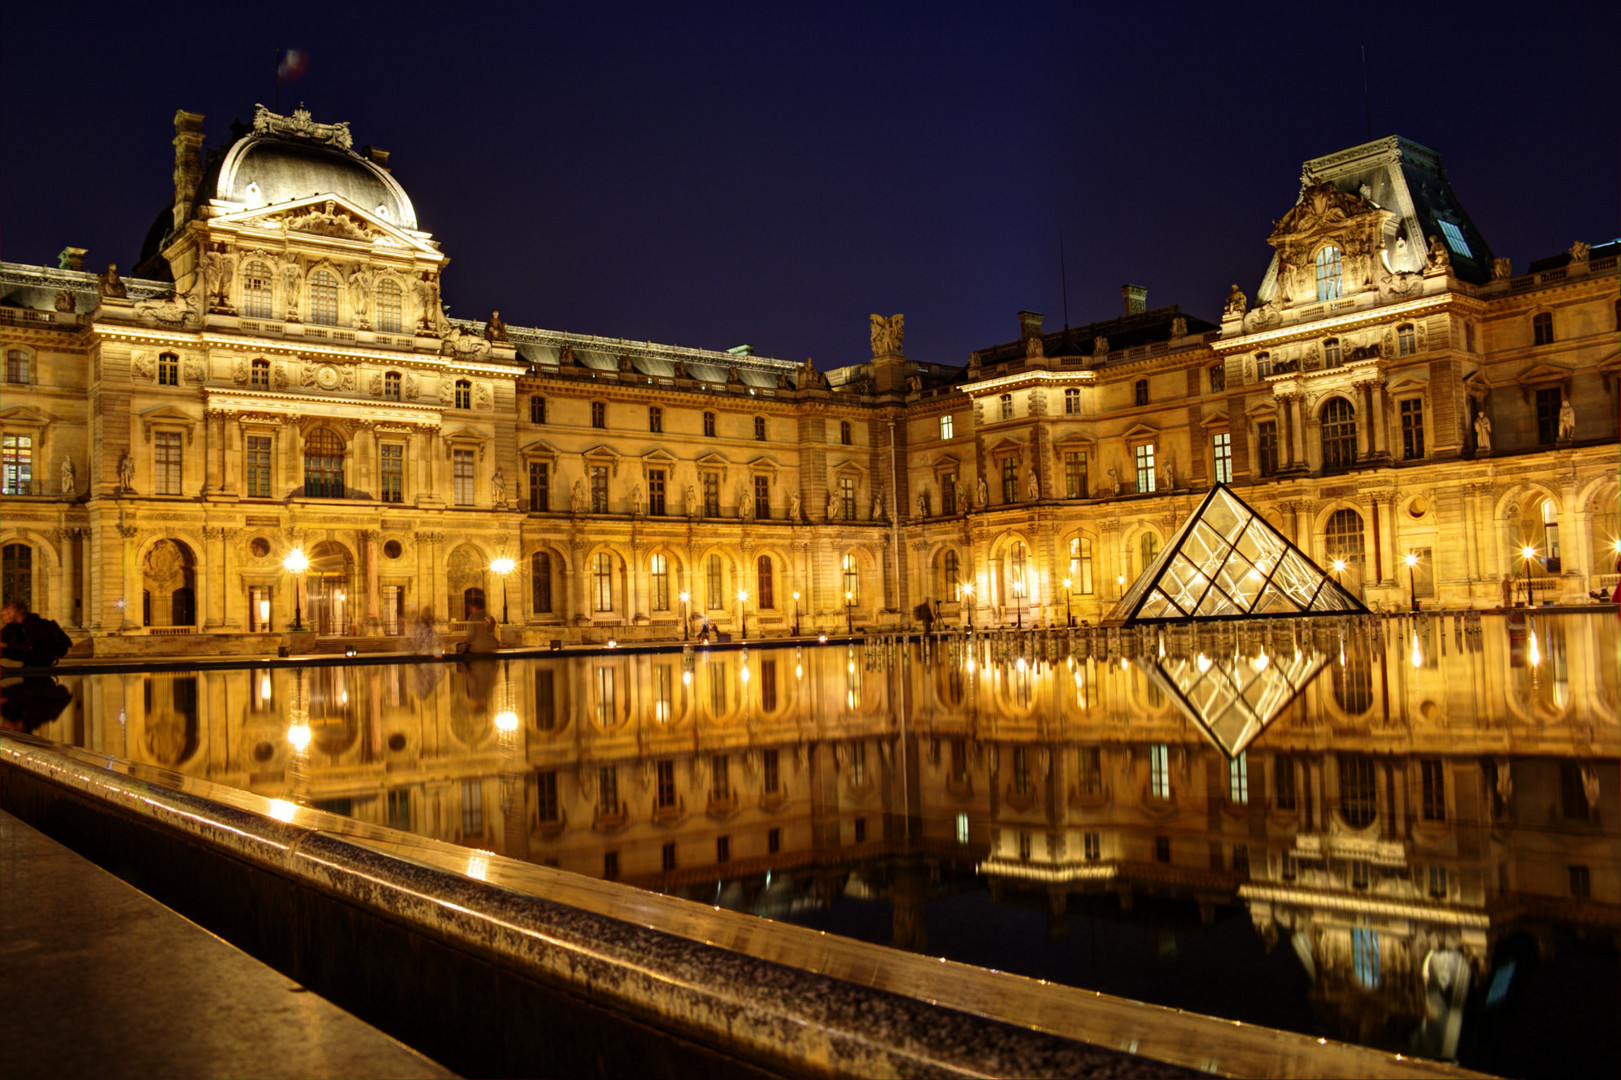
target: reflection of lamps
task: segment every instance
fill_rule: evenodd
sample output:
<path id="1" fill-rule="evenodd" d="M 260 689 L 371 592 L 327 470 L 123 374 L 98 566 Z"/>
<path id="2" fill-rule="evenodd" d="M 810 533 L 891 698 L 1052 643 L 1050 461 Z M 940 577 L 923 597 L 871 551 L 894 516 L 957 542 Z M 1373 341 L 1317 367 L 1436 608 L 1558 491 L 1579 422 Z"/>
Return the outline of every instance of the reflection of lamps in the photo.
<path id="1" fill-rule="evenodd" d="M 739 606 L 739 614 L 740 638 L 746 640 L 746 612 L 745 603 L 748 598 L 749 594 L 747 590 L 741 589 L 737 591 L 737 598 Z"/>
<path id="2" fill-rule="evenodd" d="M 299 591 L 299 579 L 309 566 L 309 560 L 300 547 L 294 547 L 283 560 L 283 567 L 295 577 L 295 618 L 294 631 L 302 631 L 301 606 Z"/>
<path id="3" fill-rule="evenodd" d="M 1416 596 L 1415 577 L 1415 568 L 1419 558 L 1415 553 L 1410 551 L 1403 557 L 1409 572 L 1410 598 L 1412 610 L 1418 611 L 1421 606 Z"/>
<path id="4" fill-rule="evenodd" d="M 853 591 L 846 590 L 846 597 L 847 621 L 847 633 L 853 637 Z"/>
<path id="5" fill-rule="evenodd" d="M 974 588 L 972 582 L 964 582 L 961 587 L 962 594 L 967 597 L 967 601 L 965 605 L 968 633 L 972 633 L 973 592 Z"/>
<path id="6" fill-rule="evenodd" d="M 682 627 L 683 633 L 682 637 L 683 641 L 689 640 L 689 623 L 688 606 L 690 594 L 684 591 L 679 594 L 679 599 L 682 606 Z"/>
<path id="7" fill-rule="evenodd" d="M 1537 558 L 1535 547 L 1527 545 L 1522 548 L 1521 553 L 1525 571 L 1526 585 L 1526 607 L 1533 606 L 1531 562 Z"/>
<path id="8" fill-rule="evenodd" d="M 509 623 L 508 614 L 507 576 L 511 573 L 516 565 L 514 560 L 506 556 L 501 556 L 491 561 L 490 570 L 499 576 L 502 582 L 503 598 L 503 624 Z"/>
<path id="9" fill-rule="evenodd" d="M 796 590 L 792 595 L 794 603 L 793 636 L 798 637 L 800 633 L 799 616 L 799 608 L 800 592 Z"/>
<path id="10" fill-rule="evenodd" d="M 1074 623 L 1071 607 L 1071 579 L 1065 577 L 1063 584 L 1065 590 L 1066 604 L 1066 625 L 1072 627 Z"/>

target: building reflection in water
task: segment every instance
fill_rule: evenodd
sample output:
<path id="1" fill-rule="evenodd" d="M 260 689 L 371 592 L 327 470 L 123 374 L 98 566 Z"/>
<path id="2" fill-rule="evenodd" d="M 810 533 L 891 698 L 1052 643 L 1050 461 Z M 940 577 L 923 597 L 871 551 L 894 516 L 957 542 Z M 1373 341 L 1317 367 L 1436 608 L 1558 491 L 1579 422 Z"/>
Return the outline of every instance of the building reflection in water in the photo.
<path id="1" fill-rule="evenodd" d="M 1618 834 L 1617 626 L 1613 617 L 1569 615 L 1528 620 L 1435 618 L 1243 624 L 1125 635 L 958 641 L 924 651 L 879 644 L 433 664 L 88 676 L 66 680 L 76 700 L 39 734 L 470 847 L 469 874 L 492 852 L 1016 971 L 1029 955 L 1032 974 L 1156 998 L 1108 971 L 1052 972 L 1040 960 L 1080 926 L 1155 926 L 1146 963 L 1168 963 L 1238 913 L 1256 970 L 1226 974 L 1247 984 L 1276 977 L 1282 955 L 1306 987 L 1302 1018 L 1239 1000 L 1196 1005 L 1210 1011 L 1508 1071 L 1488 1035 L 1532 968 L 1571 943 L 1613 951 L 1621 925 L 1621 838 Z M 984 896 L 971 948 L 937 916 L 954 897 Z M 1033 947 L 1014 942 L 1032 909 L 1046 926 Z M 866 905 L 889 918 L 837 924 L 839 910 Z"/>

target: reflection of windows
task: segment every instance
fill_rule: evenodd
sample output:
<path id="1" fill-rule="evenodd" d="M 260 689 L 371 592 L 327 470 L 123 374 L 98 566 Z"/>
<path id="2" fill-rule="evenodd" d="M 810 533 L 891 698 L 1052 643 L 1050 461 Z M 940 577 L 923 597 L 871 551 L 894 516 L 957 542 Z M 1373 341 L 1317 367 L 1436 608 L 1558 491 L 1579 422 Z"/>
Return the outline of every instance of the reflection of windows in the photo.
<path id="1" fill-rule="evenodd" d="M 965 739 L 953 739 L 950 748 L 950 760 L 949 779 L 956 784 L 962 784 L 968 781 L 967 747 Z"/>
<path id="2" fill-rule="evenodd" d="M 1445 800 L 1445 785 L 1443 763 L 1440 759 L 1424 759 L 1420 761 L 1421 777 L 1421 808 L 1424 821 L 1446 821 Z"/>
<path id="3" fill-rule="evenodd" d="M 1028 747 L 1020 746 L 1014 748 L 1013 761 L 1013 785 L 1015 793 L 1022 796 L 1030 796 L 1034 791 L 1030 761 L 1030 752 Z"/>
<path id="4" fill-rule="evenodd" d="M 1219 483 L 1232 483 L 1231 435 L 1227 432 L 1219 432 L 1212 435 L 1212 446 L 1215 481 Z"/>
<path id="5" fill-rule="evenodd" d="M 455 504 L 461 506 L 472 506 L 475 501 L 475 482 L 476 470 L 475 455 L 473 451 L 457 449 L 452 451 L 453 465 L 453 493 Z"/>
<path id="6" fill-rule="evenodd" d="M 1322 301 L 1337 299 L 1343 296 L 1341 251 L 1336 247 L 1328 244 L 1317 253 L 1314 260 L 1317 300 Z"/>
<path id="7" fill-rule="evenodd" d="M 761 663 L 760 680 L 760 699 L 761 709 L 768 713 L 775 710 L 778 702 L 777 693 L 777 661 L 773 659 L 763 659 Z"/>
<path id="8" fill-rule="evenodd" d="M 867 781 L 866 772 L 866 746 L 864 742 L 857 741 L 852 744 L 850 750 L 850 782 L 852 786 L 857 787 L 863 786 Z"/>
<path id="9" fill-rule="evenodd" d="M 661 866 L 664 871 L 673 871 L 676 867 L 676 846 L 674 842 L 668 842 L 662 845 L 661 854 Z"/>
<path id="10" fill-rule="evenodd" d="M 593 559 L 593 586 L 596 611 L 605 612 L 613 610 L 612 595 L 612 556 L 605 552 L 599 552 Z"/>
<path id="11" fill-rule="evenodd" d="M 1077 782 L 1078 793 L 1084 795 L 1101 795 L 1103 790 L 1103 782 L 1100 747 L 1082 747 L 1078 749 L 1079 768 Z"/>
<path id="12" fill-rule="evenodd" d="M 1277 809 L 1292 811 L 1296 809 L 1296 786 L 1293 760 L 1286 756 L 1279 756 L 1274 761 L 1274 801 Z"/>
<path id="13" fill-rule="evenodd" d="M 729 774 L 729 756 L 724 754 L 712 755 L 711 770 L 711 795 L 720 801 L 729 798 L 731 790 Z"/>
<path id="14" fill-rule="evenodd" d="M 245 454 L 247 498 L 271 498 L 271 438 L 267 436 L 247 436 Z"/>
<path id="15" fill-rule="evenodd" d="M 550 731 L 556 729 L 555 672 L 552 668 L 542 668 L 535 671 L 535 696 L 536 700 L 535 727 L 541 731 Z"/>
<path id="16" fill-rule="evenodd" d="M 481 836 L 483 832 L 482 793 L 482 783 L 476 779 L 462 782 L 462 797 L 461 801 L 462 819 L 462 833 L 464 837 Z"/>
<path id="17" fill-rule="evenodd" d="M 404 446 L 397 444 L 384 444 L 379 447 L 380 459 L 381 501 L 398 503 L 403 501 L 403 479 L 404 473 L 403 460 Z"/>
<path id="18" fill-rule="evenodd" d="M 674 761 L 666 759 L 658 761 L 656 765 L 656 798 L 657 806 L 662 809 L 673 808 L 677 804 Z M 674 858 L 673 843 L 666 846 L 668 865 L 673 866 Z"/>
<path id="19" fill-rule="evenodd" d="M 853 605 L 860 602 L 859 574 L 855 555 L 846 553 L 843 557 L 842 568 L 843 585 L 847 605 Z"/>
<path id="20" fill-rule="evenodd" d="M 544 822 L 555 822 L 559 820 L 559 807 L 557 789 L 557 779 L 555 769 L 536 773 L 536 792 L 537 820 Z"/>
<path id="21" fill-rule="evenodd" d="M 610 726 L 615 722 L 617 714 L 616 705 L 616 684 L 614 668 L 607 666 L 599 666 L 595 672 L 596 719 L 598 723 L 604 726 Z"/>
<path id="22" fill-rule="evenodd" d="M 1587 820 L 1591 812 L 1591 806 L 1588 800 L 1580 766 L 1577 762 L 1568 760 L 1560 762 L 1560 787 L 1562 816 L 1566 820 Z"/>
<path id="23" fill-rule="evenodd" d="M 774 793 L 778 791 L 780 786 L 780 767 L 779 750 L 764 750 L 763 759 L 763 769 L 762 790 L 767 793 Z"/>
<path id="24" fill-rule="evenodd" d="M 724 662 L 710 664 L 709 673 L 710 706 L 712 718 L 724 716 L 727 710 L 727 681 L 729 665 Z"/>
<path id="25" fill-rule="evenodd" d="M 1229 801 L 1236 805 L 1243 805 L 1249 802 L 1249 792 L 1247 766 L 1247 752 L 1241 751 L 1237 756 L 1229 760 Z"/>
<path id="26" fill-rule="evenodd" d="M 1101 838 L 1099 832 L 1085 832 L 1083 838 L 1085 858 L 1089 861 L 1096 861 L 1101 858 Z"/>
<path id="27" fill-rule="evenodd" d="M 1590 870 L 1587 865 L 1572 865 L 1568 867 L 1570 891 L 1572 898 L 1587 899 L 1591 897 Z"/>
<path id="28" fill-rule="evenodd" d="M 673 704 L 673 693 L 674 679 L 673 666 L 669 664 L 657 664 L 653 670 L 654 720 L 660 723 L 669 723 L 674 719 Z"/>
<path id="29" fill-rule="evenodd" d="M 1376 811 L 1374 770 L 1372 761 L 1369 757 L 1361 755 L 1344 755 L 1339 758 L 1340 772 L 1340 794 L 1341 812 L 1347 824 L 1354 828 L 1365 828 L 1374 821 Z"/>
<path id="30" fill-rule="evenodd" d="M 1169 799 L 1171 794 L 1168 749 L 1168 744 L 1153 744 L 1150 748 L 1150 796 L 1157 799 Z"/>
<path id="31" fill-rule="evenodd" d="M 1379 940 L 1375 931 L 1366 927 L 1357 927 L 1352 929 L 1353 960 L 1354 974 L 1358 983 L 1369 989 L 1376 988 L 1380 980 L 1380 961 Z"/>
<path id="32" fill-rule="evenodd" d="M 613 766 L 603 766 L 599 768 L 598 787 L 599 795 L 598 802 L 599 810 L 604 815 L 615 815 L 621 810 L 617 784 L 617 768 Z"/>

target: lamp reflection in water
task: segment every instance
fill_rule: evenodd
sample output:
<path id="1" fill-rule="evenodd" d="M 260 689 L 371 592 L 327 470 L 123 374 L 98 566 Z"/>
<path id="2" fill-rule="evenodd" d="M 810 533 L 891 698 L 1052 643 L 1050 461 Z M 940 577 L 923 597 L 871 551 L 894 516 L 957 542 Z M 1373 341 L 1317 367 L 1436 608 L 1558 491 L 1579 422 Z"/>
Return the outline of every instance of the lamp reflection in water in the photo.
<path id="1" fill-rule="evenodd" d="M 305 692 L 304 671 L 300 668 L 296 673 L 293 701 L 289 710 L 289 726 L 286 737 L 292 752 L 287 765 L 288 797 L 293 804 L 301 804 L 307 801 L 309 785 L 309 769 L 308 750 L 313 737 L 309 722 L 308 699 Z"/>
<path id="2" fill-rule="evenodd" d="M 973 611 L 973 599 L 974 587 L 971 582 L 963 582 L 961 586 L 961 594 L 966 598 L 963 603 L 966 619 L 967 632 L 972 633 L 973 627 L 972 619 Z"/>
<path id="3" fill-rule="evenodd" d="M 1409 551 L 1404 555 L 1404 561 L 1409 571 L 1409 585 L 1411 609 L 1417 612 L 1420 608 L 1420 602 L 1416 595 L 1415 576 L 1415 569 L 1419 558 L 1416 553 Z"/>

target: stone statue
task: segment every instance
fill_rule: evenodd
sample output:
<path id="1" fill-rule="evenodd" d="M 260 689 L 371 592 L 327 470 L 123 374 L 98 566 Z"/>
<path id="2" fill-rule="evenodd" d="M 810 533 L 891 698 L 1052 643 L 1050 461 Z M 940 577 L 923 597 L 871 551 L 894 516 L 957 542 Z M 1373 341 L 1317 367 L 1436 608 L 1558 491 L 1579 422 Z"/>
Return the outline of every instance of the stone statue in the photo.
<path id="1" fill-rule="evenodd" d="M 576 481 L 572 488 L 571 501 L 572 511 L 577 514 L 585 512 L 589 504 L 586 487 L 583 479 Z"/>
<path id="2" fill-rule="evenodd" d="M 726 385 L 730 386 L 737 385 L 742 385 L 742 381 L 738 367 L 732 366 L 728 368 L 726 381 Z"/>
<path id="3" fill-rule="evenodd" d="M 1185 317 L 1181 316 L 1175 316 L 1172 321 L 1172 325 L 1171 334 L 1173 338 L 1180 338 L 1187 335 L 1187 322 Z"/>
<path id="4" fill-rule="evenodd" d="M 233 272 L 232 260 L 217 252 L 209 252 L 204 258 L 204 275 L 210 297 L 217 303 L 224 304 L 227 299 Z"/>
<path id="5" fill-rule="evenodd" d="M 300 309 L 300 289 L 302 278 L 302 268 L 295 263 L 290 263 L 282 268 L 284 283 L 284 298 L 287 318 L 293 321 L 298 321 L 298 313 Z"/>
<path id="6" fill-rule="evenodd" d="M 126 451 L 120 459 L 118 470 L 121 490 L 128 492 L 133 492 L 134 468 L 134 461 L 130 452 Z"/>
<path id="7" fill-rule="evenodd" d="M 1474 423 L 1474 428 L 1476 436 L 1476 454 L 1489 454 L 1491 450 L 1491 441 L 1492 425 L 1488 415 L 1484 412 L 1479 412 L 1476 417 Z"/>
<path id="8" fill-rule="evenodd" d="M 1576 426 L 1573 406 L 1568 397 L 1562 399 L 1558 420 L 1558 441 L 1568 441 L 1574 439 Z"/>
<path id="9" fill-rule="evenodd" d="M 1108 354 L 1110 350 L 1110 346 L 1107 337 L 1099 335 L 1095 337 L 1094 342 L 1093 357 L 1100 358 Z"/>
<path id="10" fill-rule="evenodd" d="M 1042 338 L 1038 335 L 1033 335 L 1026 340 L 1026 354 L 1027 358 L 1032 359 L 1044 357 L 1044 343 Z"/>
<path id="11" fill-rule="evenodd" d="M 976 505 L 984 508 L 989 505 L 988 490 L 988 486 L 986 481 L 982 475 L 977 481 L 976 492 Z"/>
<path id="12" fill-rule="evenodd" d="M 76 309 L 76 296 L 72 289 L 62 289 L 57 292 L 55 299 L 55 311 L 73 314 Z"/>
<path id="13" fill-rule="evenodd" d="M 557 362 L 560 367 L 573 366 L 576 362 L 576 357 L 572 345 L 565 344 L 559 352 Z M 678 369 L 677 375 L 681 374 Z"/>
<path id="14" fill-rule="evenodd" d="M 355 315 L 360 318 L 364 317 L 366 311 L 368 296 L 368 283 L 362 270 L 357 269 L 349 275 L 347 282 L 351 307 Z"/>
<path id="15" fill-rule="evenodd" d="M 76 495 L 76 470 L 71 456 L 64 458 L 61 473 L 61 494 L 70 497 Z"/>
<path id="16" fill-rule="evenodd" d="M 789 514 L 790 521 L 797 523 L 801 520 L 801 498 L 797 492 L 790 495 Z"/>
<path id="17" fill-rule="evenodd" d="M 646 511 L 646 497 L 639 482 L 634 484 L 631 492 L 632 512 L 637 517 L 644 516 Z"/>
<path id="18" fill-rule="evenodd" d="M 877 483 L 874 488 L 871 519 L 875 521 L 883 520 L 885 516 L 885 493 L 883 483 Z"/>
<path id="19" fill-rule="evenodd" d="M 917 497 L 917 506 L 919 518 L 926 518 L 928 516 L 928 497 L 926 492 L 920 492 Z"/>
<path id="20" fill-rule="evenodd" d="M 903 355 L 904 330 L 902 314 L 898 313 L 886 319 L 877 314 L 870 314 L 870 333 L 873 358 Z"/>
<path id="21" fill-rule="evenodd" d="M 1120 492 L 1120 482 L 1118 472 L 1115 467 L 1110 467 L 1107 471 L 1108 482 L 1107 487 L 1108 494 L 1111 496 L 1118 496 Z"/>
<path id="22" fill-rule="evenodd" d="M 504 475 L 501 466 L 497 465 L 491 478 L 493 502 L 498 505 L 506 503 L 506 489 Z"/>
<path id="23" fill-rule="evenodd" d="M 1036 470 L 1032 468 L 1027 477 L 1027 496 L 1028 500 L 1034 502 L 1040 500 L 1041 494 L 1039 477 Z"/>
<path id="24" fill-rule="evenodd" d="M 1582 241 L 1575 241 L 1569 250 L 1569 254 L 1573 263 L 1587 263 L 1590 258 L 1590 244 Z"/>
<path id="25" fill-rule="evenodd" d="M 956 486 L 955 491 L 958 505 L 963 512 L 968 512 L 971 508 L 971 502 L 968 489 L 966 483 L 959 482 Z"/>
<path id="26" fill-rule="evenodd" d="M 484 336 L 486 340 L 493 342 L 504 342 L 509 340 L 506 325 L 501 319 L 498 310 L 493 310 L 484 329 Z"/>
<path id="27" fill-rule="evenodd" d="M 746 522 L 753 519 L 753 504 L 746 484 L 740 483 L 737 490 L 738 512 L 739 519 Z"/>
<path id="28" fill-rule="evenodd" d="M 1493 261 L 1491 280 L 1496 281 L 1509 279 L 1512 275 L 1512 260 L 1508 257 L 1497 257 Z"/>
<path id="29" fill-rule="evenodd" d="M 1243 315 L 1247 309 L 1247 298 L 1235 282 L 1230 288 L 1230 292 L 1225 302 L 1224 313 L 1231 315 Z"/>
<path id="30" fill-rule="evenodd" d="M 1161 467 L 1160 485 L 1163 490 L 1176 490 L 1176 477 L 1173 464 L 1168 458 Z"/>
<path id="31" fill-rule="evenodd" d="M 700 508 L 695 487 L 690 484 L 686 486 L 684 494 L 685 505 L 689 518 L 695 519 L 699 516 Z"/>
<path id="32" fill-rule="evenodd" d="M 1427 261 L 1428 269 L 1435 271 L 1451 269 L 1451 255 L 1444 241 L 1439 235 L 1430 237 Z"/>
<path id="33" fill-rule="evenodd" d="M 127 298 L 127 287 L 119 276 L 116 263 L 110 263 L 106 271 L 98 276 L 98 293 L 100 297 L 121 298 Z"/>
<path id="34" fill-rule="evenodd" d="M 836 494 L 830 493 L 827 500 L 826 515 L 828 522 L 834 522 L 839 520 L 840 514 L 840 503 Z"/>

